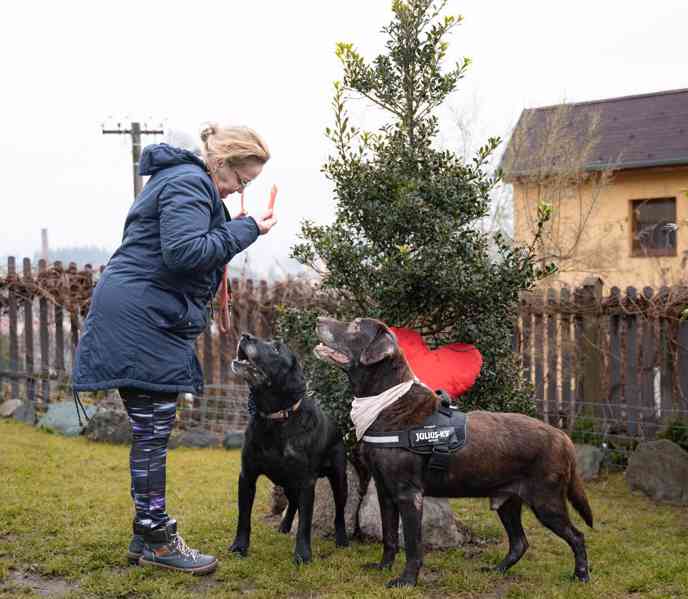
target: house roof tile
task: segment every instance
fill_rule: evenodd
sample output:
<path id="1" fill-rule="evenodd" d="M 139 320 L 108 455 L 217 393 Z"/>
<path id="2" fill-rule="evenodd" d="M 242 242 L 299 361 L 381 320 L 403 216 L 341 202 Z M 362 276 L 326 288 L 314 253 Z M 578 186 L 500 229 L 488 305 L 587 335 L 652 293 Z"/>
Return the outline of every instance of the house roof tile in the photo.
<path id="1" fill-rule="evenodd" d="M 592 170 L 642 168 L 669 165 L 688 165 L 688 88 L 654 93 L 559 105 L 523 110 L 505 152 L 501 165 L 507 178 L 555 171 L 561 160 L 562 152 L 580 151 L 576 148 L 585 148 L 581 163 L 583 170 Z M 552 142 L 555 135 L 568 140 L 563 145 L 561 140 Z M 548 152 L 547 147 L 558 148 Z"/>

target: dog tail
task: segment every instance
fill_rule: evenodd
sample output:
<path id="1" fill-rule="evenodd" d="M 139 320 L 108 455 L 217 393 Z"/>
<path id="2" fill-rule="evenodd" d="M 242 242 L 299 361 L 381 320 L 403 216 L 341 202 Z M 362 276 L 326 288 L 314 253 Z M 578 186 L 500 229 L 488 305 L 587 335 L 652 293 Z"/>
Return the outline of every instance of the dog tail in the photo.
<path id="1" fill-rule="evenodd" d="M 593 528 L 593 514 L 585 492 L 583 482 L 576 469 L 576 465 L 574 460 L 571 467 L 570 478 L 567 494 L 569 501 L 590 528 Z"/>

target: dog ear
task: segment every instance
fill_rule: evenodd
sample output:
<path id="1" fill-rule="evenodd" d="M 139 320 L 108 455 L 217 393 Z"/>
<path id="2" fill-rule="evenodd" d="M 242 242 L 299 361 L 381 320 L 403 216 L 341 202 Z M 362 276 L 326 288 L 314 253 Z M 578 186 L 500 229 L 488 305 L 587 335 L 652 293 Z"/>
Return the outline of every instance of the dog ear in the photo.
<path id="1" fill-rule="evenodd" d="M 393 334 L 381 327 L 374 339 L 362 353 L 359 361 L 366 366 L 379 362 L 388 357 L 394 355 L 396 348 L 396 343 Z"/>

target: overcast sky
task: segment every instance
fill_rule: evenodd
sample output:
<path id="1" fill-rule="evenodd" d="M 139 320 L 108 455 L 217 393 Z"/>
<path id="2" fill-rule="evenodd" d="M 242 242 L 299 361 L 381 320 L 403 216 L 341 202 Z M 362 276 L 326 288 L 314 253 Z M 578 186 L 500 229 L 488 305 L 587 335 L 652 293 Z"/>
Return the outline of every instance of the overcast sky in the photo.
<path id="1" fill-rule="evenodd" d="M 322 131 L 333 121 L 330 106 L 332 82 L 341 76 L 334 50 L 336 41 L 350 41 L 369 59 L 382 51 L 384 39 L 379 29 L 391 19 L 390 0 L 304 1 L 267 0 L 175 1 L 64 2 L 23 0 L 2 5 L 0 23 L 2 100 L 0 147 L 2 170 L 0 255 L 32 256 L 40 247 L 40 228 L 48 227 L 51 246 L 96 244 L 114 250 L 121 239 L 122 226 L 132 198 L 130 141 L 127 136 L 102 136 L 101 123 L 127 123 L 134 119 L 196 132 L 204 120 L 251 126 L 266 138 L 273 157 L 247 195 L 248 210 L 260 211 L 266 205 L 269 186 L 278 184 L 278 225 L 251 248 L 251 263 L 262 270 L 279 261 L 283 266 L 304 217 L 327 223 L 335 210 L 329 186 L 319 169 L 331 148 Z M 507 134 L 523 108 L 688 87 L 687 0 L 527 1 L 449 0 L 448 11 L 466 18 L 450 39 L 450 59 L 471 56 L 473 65 L 442 115 L 444 144 L 461 148 L 451 112 L 468 116 L 478 142 L 482 136 Z M 370 109 L 357 101 L 354 113 L 365 121 Z M 230 210 L 238 199 L 229 196 Z"/>

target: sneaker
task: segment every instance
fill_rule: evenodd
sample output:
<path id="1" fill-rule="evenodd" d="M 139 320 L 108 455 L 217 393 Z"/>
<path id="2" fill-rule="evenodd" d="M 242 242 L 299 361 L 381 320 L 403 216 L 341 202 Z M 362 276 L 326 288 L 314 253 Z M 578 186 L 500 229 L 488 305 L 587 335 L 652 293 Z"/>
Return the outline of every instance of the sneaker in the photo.
<path id="1" fill-rule="evenodd" d="M 208 574 L 216 569 L 218 561 L 214 556 L 205 555 L 196 550 L 189 548 L 177 532 L 177 524 L 175 520 L 170 520 L 166 525 L 145 531 L 143 554 L 138 563 L 145 565 L 150 565 L 199 575 Z"/>
<path id="2" fill-rule="evenodd" d="M 133 535 L 128 548 L 127 556 L 129 564 L 134 565 L 138 565 L 139 561 L 143 554 L 144 542 L 144 535 L 147 527 L 144 526 L 135 519 L 133 523 Z"/>

